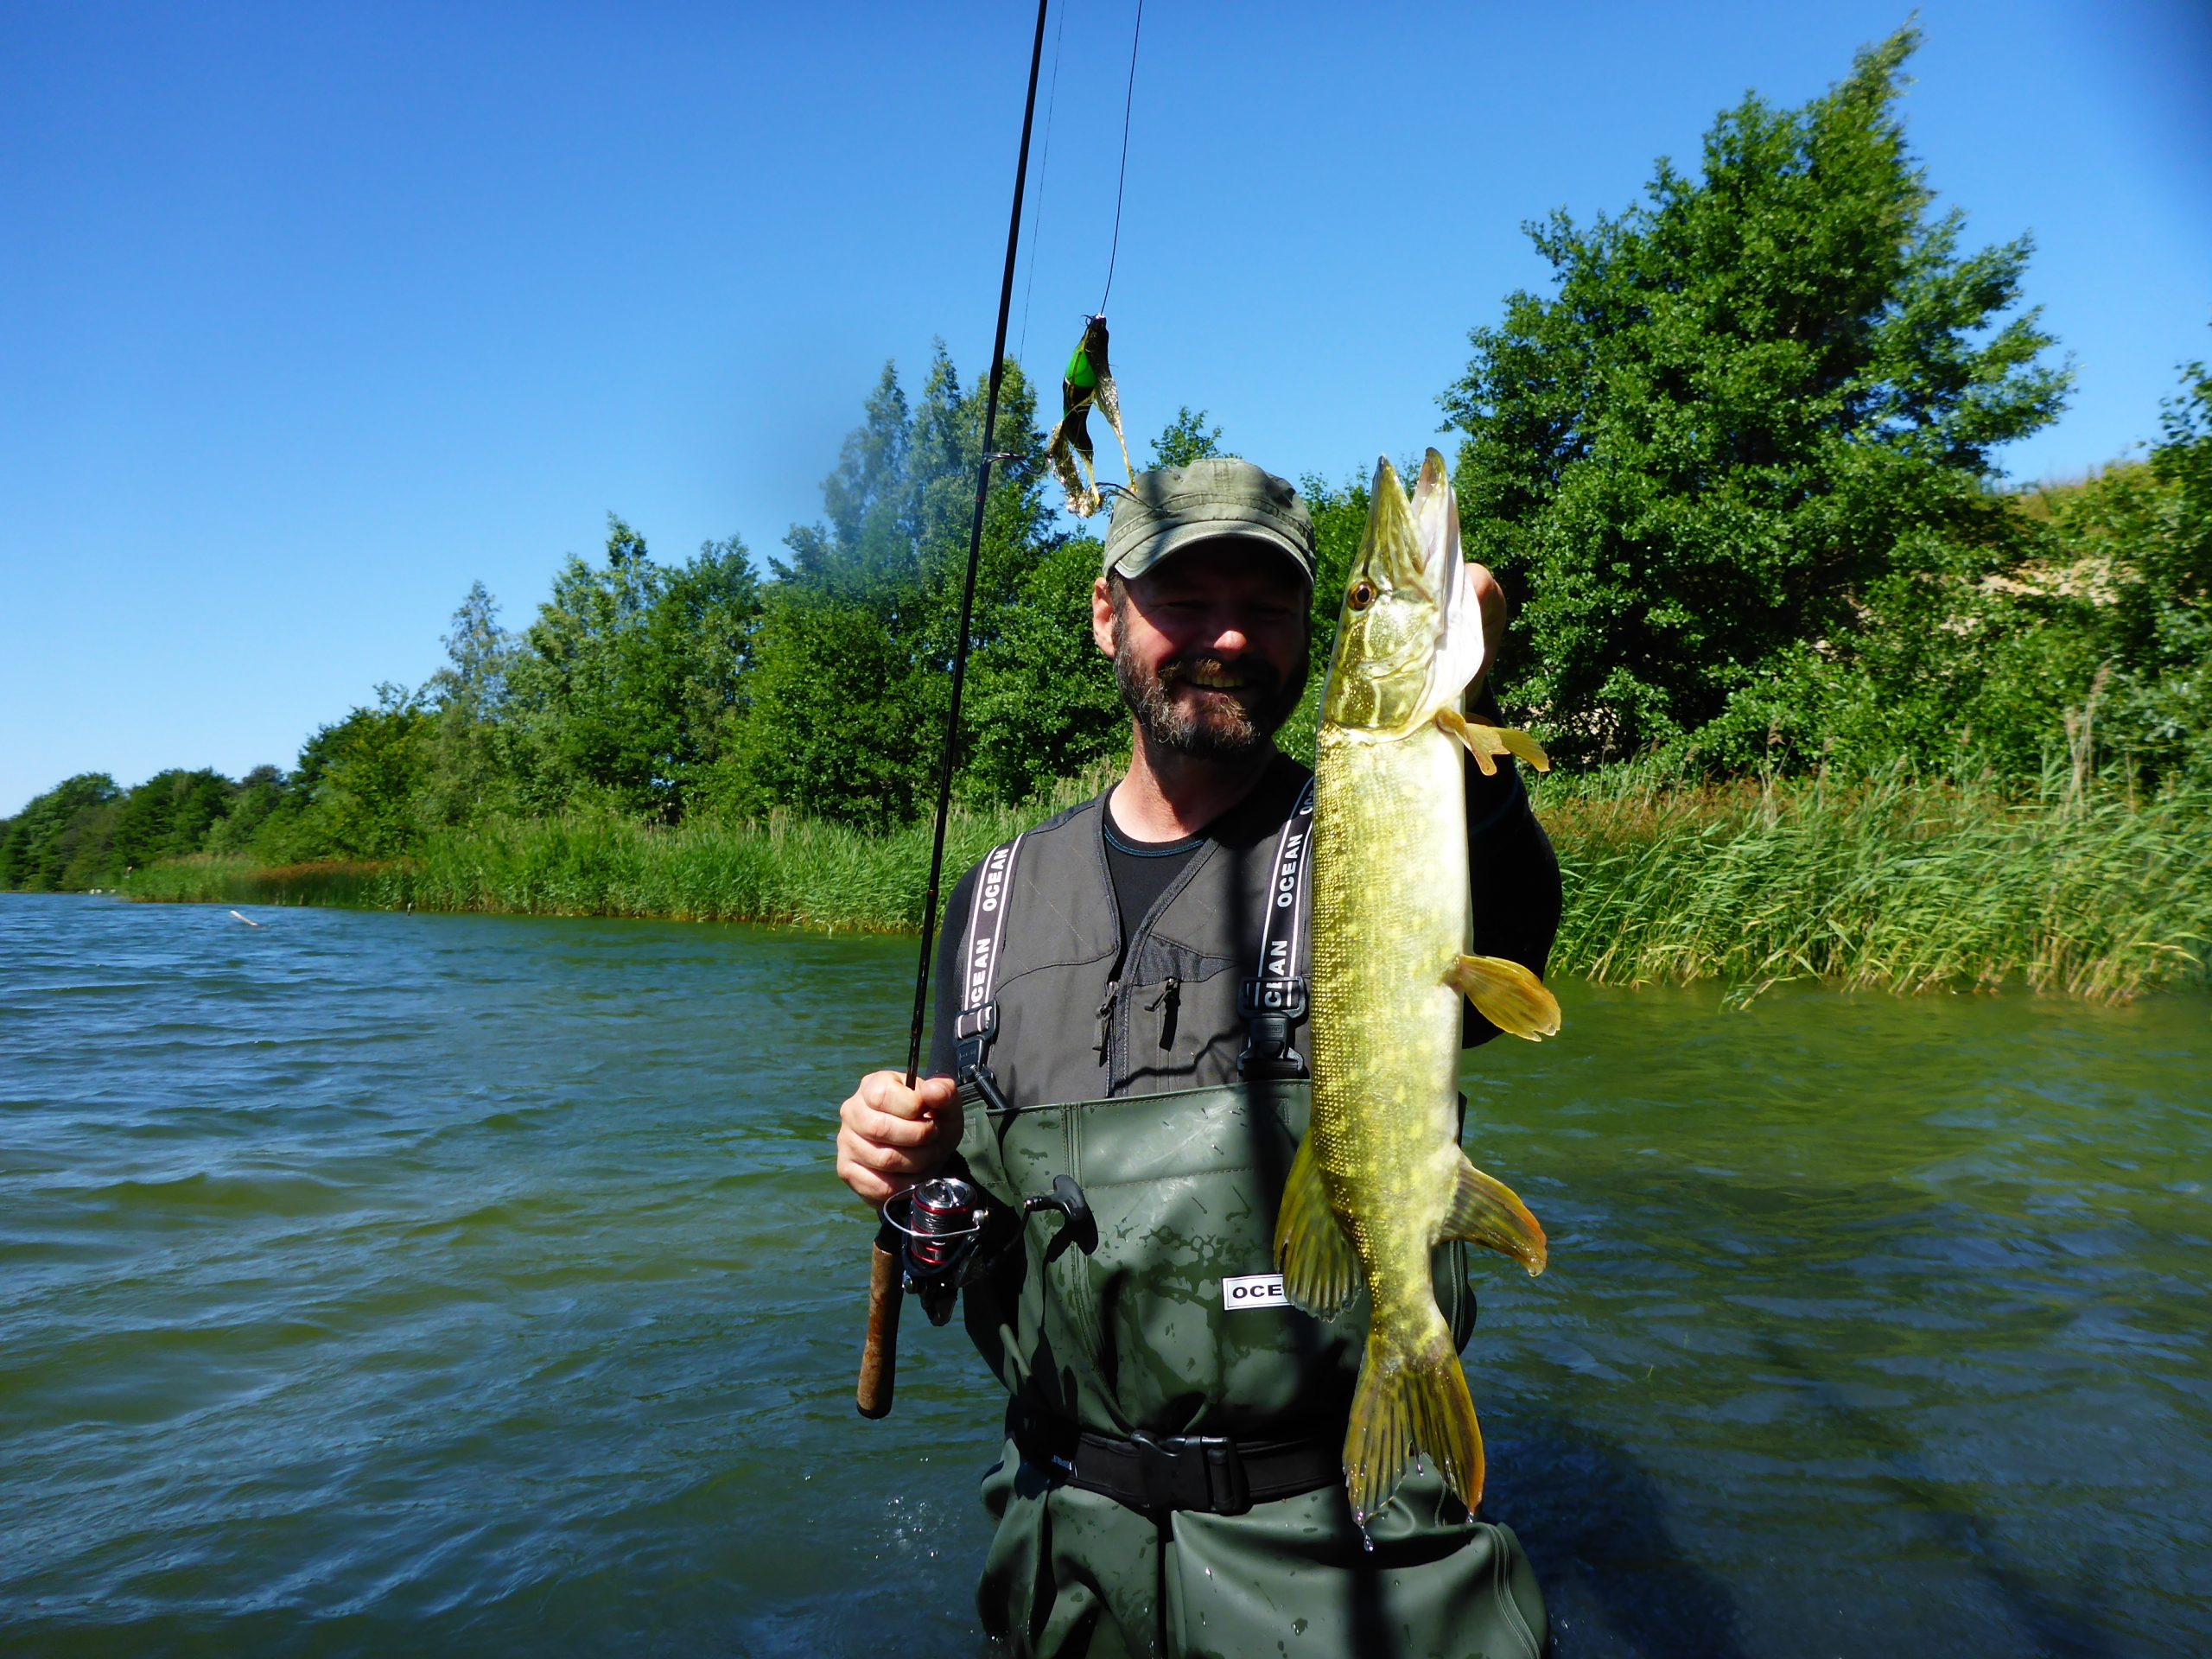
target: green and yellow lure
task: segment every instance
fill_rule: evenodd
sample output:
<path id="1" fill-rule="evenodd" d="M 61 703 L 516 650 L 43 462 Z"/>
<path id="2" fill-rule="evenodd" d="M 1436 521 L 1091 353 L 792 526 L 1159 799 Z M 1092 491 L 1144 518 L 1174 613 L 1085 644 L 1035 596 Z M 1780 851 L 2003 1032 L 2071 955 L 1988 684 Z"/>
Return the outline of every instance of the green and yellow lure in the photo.
<path id="1" fill-rule="evenodd" d="M 1121 448 L 1127 474 L 1135 476 L 1122 430 L 1117 391 L 1108 359 L 1109 332 L 1103 314 L 1088 317 L 1083 336 L 1070 359 L 1062 380 L 1063 414 L 1048 439 L 1048 457 L 1067 495 L 1067 510 L 1079 517 L 1092 517 L 1103 503 L 1096 479 L 1094 447 L 1087 428 L 1088 413 L 1095 405 L 1109 425 Z"/>

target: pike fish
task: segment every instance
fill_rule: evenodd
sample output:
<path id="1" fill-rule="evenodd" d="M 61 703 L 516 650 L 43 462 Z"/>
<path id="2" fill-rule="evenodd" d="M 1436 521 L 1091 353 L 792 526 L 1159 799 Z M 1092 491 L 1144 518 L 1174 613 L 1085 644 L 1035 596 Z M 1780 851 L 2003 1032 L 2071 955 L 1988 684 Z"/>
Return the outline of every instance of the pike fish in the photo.
<path id="1" fill-rule="evenodd" d="M 1485 1471 L 1479 1426 L 1449 1327 L 1433 1294 L 1432 1255 L 1440 1242 L 1460 1238 L 1504 1253 L 1536 1274 L 1548 1260 L 1544 1231 L 1514 1192 L 1474 1166 L 1460 1148 L 1457 1084 L 1464 996 L 1501 1029 L 1533 1040 L 1559 1029 L 1557 1001 L 1523 965 L 1470 954 L 1471 913 L 1461 749 L 1487 774 L 1506 753 L 1548 766 L 1532 738 L 1465 720 L 1461 700 L 1484 656 L 1482 617 L 1459 545 L 1457 507 L 1440 454 L 1429 449 L 1410 502 L 1387 459 L 1377 465 L 1367 528 L 1347 588 L 1327 680 L 1317 746 L 1313 880 L 1312 1123 L 1290 1169 L 1274 1239 L 1289 1300 L 1310 1313 L 1334 1318 L 1367 1286 L 1372 1317 L 1343 1454 L 1348 1497 L 1362 1527 L 1398 1486 L 1411 1458 L 1426 1453 L 1470 1511 L 1479 1503 Z"/>

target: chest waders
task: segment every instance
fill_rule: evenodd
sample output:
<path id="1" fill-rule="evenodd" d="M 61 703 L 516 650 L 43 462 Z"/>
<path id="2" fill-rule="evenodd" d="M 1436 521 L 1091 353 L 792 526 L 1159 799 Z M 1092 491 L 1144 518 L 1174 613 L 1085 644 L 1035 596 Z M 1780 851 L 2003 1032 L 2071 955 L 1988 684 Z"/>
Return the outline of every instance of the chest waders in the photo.
<path id="1" fill-rule="evenodd" d="M 1468 1518 L 1431 1472 L 1412 1475 L 1362 1538 L 1343 1495 L 1340 1444 L 1366 1332 L 1365 1295 L 1330 1324 L 1302 1315 L 1286 1302 L 1270 1257 L 1276 1205 L 1307 1116 L 1310 1087 L 1293 1039 L 1306 1009 L 1304 856 L 1311 797 L 1274 775 L 1264 822 L 1210 840 L 1125 941 L 1104 865 L 1102 797 L 995 850 L 982 865 L 961 950 L 963 1007 L 955 1028 L 967 1173 L 1002 1201 L 1073 1178 L 1088 1198 L 1097 1236 L 1086 1252 L 1052 1213 L 1029 1216 L 963 1295 L 969 1335 L 1013 1395 L 1005 1451 L 982 1487 L 996 1526 L 978 1594 L 983 1622 L 1021 1655 L 1484 1655 L 1532 1659 L 1544 1649 L 1546 1620 L 1534 1575 L 1510 1529 Z M 1438 1301 L 1463 1344 L 1476 1318 L 1460 1245 L 1437 1252 Z"/>

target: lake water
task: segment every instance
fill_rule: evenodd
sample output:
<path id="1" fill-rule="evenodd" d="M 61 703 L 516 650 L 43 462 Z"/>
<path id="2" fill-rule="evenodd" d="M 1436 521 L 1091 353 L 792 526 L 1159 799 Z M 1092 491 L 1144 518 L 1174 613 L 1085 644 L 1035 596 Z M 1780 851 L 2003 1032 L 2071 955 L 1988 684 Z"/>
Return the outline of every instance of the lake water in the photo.
<path id="1" fill-rule="evenodd" d="M 992 1389 L 958 1336 L 909 1314 L 895 1413 L 869 1425 L 851 1407 L 871 1225 L 829 1173 L 835 1104 L 858 1071 L 902 1053 L 911 944 L 729 927 L 270 910 L 251 930 L 219 909 L 0 894 L 0 1649 L 13 1654 L 371 1653 L 976 1654 L 969 1586 L 985 1535 L 973 1488 L 997 1442 Z M 2172 996 L 2115 1010 L 2024 996 L 1910 1000 L 1786 989 L 1733 1014 L 1707 993 L 1614 993 L 1567 987 L 1561 1038 L 1480 1051 L 1467 1067 L 1476 1160 L 1515 1184 L 1550 1231 L 1553 1267 L 1540 1281 L 1490 1266 L 1468 1366 L 1491 1447 L 1489 1512 L 1519 1529 L 1543 1579 L 1562 1656 L 2183 1654 L 2212 1650 L 2211 998 Z"/>

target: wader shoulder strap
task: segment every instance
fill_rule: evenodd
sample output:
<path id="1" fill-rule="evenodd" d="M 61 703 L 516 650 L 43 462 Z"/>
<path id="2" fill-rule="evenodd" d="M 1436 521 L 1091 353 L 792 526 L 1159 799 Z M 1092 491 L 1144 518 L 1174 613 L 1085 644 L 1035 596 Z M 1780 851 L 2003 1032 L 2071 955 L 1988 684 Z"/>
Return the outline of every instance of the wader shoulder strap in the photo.
<path id="1" fill-rule="evenodd" d="M 1009 1110 L 987 1063 L 988 1051 L 997 1033 L 998 1011 L 994 993 L 1011 897 L 1014 865 L 1025 834 L 988 853 L 979 869 L 961 948 L 961 1008 L 954 1021 L 956 1082 L 963 1092 L 979 1096 L 992 1111 Z"/>
<path id="2" fill-rule="evenodd" d="M 1308 981 L 1298 969 L 1310 915 L 1310 849 L 1314 807 L 1314 783 L 1309 779 L 1278 841 L 1267 892 L 1256 974 L 1244 980 L 1239 994 L 1239 1014 L 1248 1023 L 1248 1043 L 1239 1059 L 1240 1075 L 1249 1079 L 1301 1077 L 1306 1075 L 1306 1063 L 1291 1046 L 1294 1031 L 1308 1013 Z"/>

